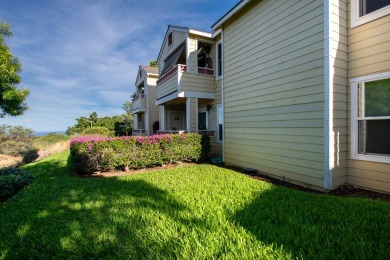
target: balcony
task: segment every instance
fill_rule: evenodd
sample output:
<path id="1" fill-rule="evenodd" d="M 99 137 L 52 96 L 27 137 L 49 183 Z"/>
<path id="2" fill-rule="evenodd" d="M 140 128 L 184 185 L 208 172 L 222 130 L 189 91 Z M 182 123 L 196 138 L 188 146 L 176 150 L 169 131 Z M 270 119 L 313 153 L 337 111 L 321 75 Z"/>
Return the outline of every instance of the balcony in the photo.
<path id="1" fill-rule="evenodd" d="M 143 94 L 133 94 L 132 97 L 132 103 L 133 107 L 132 108 L 132 112 L 133 114 L 141 112 L 145 112 L 146 108 L 145 95 Z"/>
<path id="2" fill-rule="evenodd" d="M 215 80 L 214 75 L 214 70 L 205 68 L 197 68 L 197 73 L 191 73 L 187 72 L 187 67 L 184 65 L 176 65 L 164 75 L 160 77 L 157 82 L 156 105 L 159 105 L 179 97 L 195 97 L 211 99 L 215 99 L 214 84 Z"/>
<path id="3" fill-rule="evenodd" d="M 133 129 L 132 131 L 132 135 L 135 136 L 146 136 L 146 129 Z"/>

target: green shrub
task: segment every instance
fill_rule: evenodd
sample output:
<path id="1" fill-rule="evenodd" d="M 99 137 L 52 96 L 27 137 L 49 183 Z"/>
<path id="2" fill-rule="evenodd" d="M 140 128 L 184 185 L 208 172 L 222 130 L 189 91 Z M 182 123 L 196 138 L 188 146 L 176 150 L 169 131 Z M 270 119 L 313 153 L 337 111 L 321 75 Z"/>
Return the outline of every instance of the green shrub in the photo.
<path id="1" fill-rule="evenodd" d="M 109 130 L 107 128 L 103 127 L 91 127 L 93 128 L 88 128 L 84 130 L 83 129 L 82 135 L 101 135 L 108 136 L 109 134 Z"/>
<path id="2" fill-rule="evenodd" d="M 198 134 L 192 133 L 191 134 L 175 135 L 155 135 L 148 137 L 123 137 L 111 138 L 81 137 L 71 141 L 71 154 L 74 158 L 77 171 L 80 173 L 92 173 L 96 171 L 107 171 L 113 169 L 119 169 L 126 170 L 130 168 L 137 169 L 155 166 L 173 162 L 199 160 L 202 150 L 202 136 Z M 207 145 L 207 139 L 203 142 Z"/>
<path id="3" fill-rule="evenodd" d="M 202 149 L 201 152 L 201 159 L 205 160 L 206 159 L 208 158 L 208 155 L 211 149 L 210 141 L 210 137 L 207 135 L 202 135 L 201 142 Z"/>
<path id="4" fill-rule="evenodd" d="M 21 169 L 15 168 L 3 168 L 1 169 L 0 170 L 0 201 L 4 201 L 9 198 L 16 194 L 17 192 L 27 185 L 33 181 L 33 177 L 25 171 Z"/>
<path id="5" fill-rule="evenodd" d="M 31 148 L 29 149 L 23 153 L 23 158 L 22 160 L 23 164 L 27 164 L 32 162 L 39 158 L 38 149 L 34 148 Z"/>

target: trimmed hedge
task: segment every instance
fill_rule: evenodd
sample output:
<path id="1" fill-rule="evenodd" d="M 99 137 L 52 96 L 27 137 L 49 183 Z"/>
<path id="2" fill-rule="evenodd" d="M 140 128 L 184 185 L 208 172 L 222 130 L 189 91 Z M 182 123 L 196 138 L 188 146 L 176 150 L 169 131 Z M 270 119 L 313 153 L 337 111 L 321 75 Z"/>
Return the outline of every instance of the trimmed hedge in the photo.
<path id="1" fill-rule="evenodd" d="M 193 133 L 178 135 L 155 135 L 147 137 L 123 137 L 109 138 L 81 137 L 71 140 L 71 146 L 70 150 L 75 162 L 77 172 L 83 174 L 92 173 L 98 171 L 107 171 L 115 169 L 120 170 L 137 169 L 161 165 L 174 162 L 185 161 L 197 161 L 203 156 L 207 156 L 209 144 L 209 139 L 205 139 L 201 135 Z"/>
<path id="2" fill-rule="evenodd" d="M 15 168 L 3 168 L 1 169 L 0 170 L 0 201 L 4 201 L 16 194 L 16 193 L 24 187 L 32 182 L 34 178 L 28 173 L 25 171 L 21 169 Z"/>

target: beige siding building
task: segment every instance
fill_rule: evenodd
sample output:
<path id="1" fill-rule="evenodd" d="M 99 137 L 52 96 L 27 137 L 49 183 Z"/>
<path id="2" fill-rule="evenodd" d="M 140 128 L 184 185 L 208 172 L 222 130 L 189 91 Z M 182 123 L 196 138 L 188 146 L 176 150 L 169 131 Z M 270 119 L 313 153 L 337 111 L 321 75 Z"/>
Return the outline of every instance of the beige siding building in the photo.
<path id="1" fill-rule="evenodd" d="M 390 193 L 390 86 L 390 5 L 385 1 L 332 0 L 326 1 L 242 0 L 212 26 L 215 46 L 219 41 L 222 54 L 215 62 L 220 62 L 222 72 L 213 88 L 220 90 L 220 126 L 223 143 L 221 147 L 225 163 L 252 168 L 281 179 L 319 189 L 333 189 L 345 183 Z"/>
<path id="2" fill-rule="evenodd" d="M 133 135 L 152 135 L 156 133 L 153 130 L 153 123 L 159 120 L 159 108 L 155 105 L 156 91 L 156 84 L 158 77 L 158 68 L 148 66 L 140 65 L 138 71 L 136 81 L 135 83 L 136 89 L 135 93 L 131 96 L 133 105 L 132 112 L 134 120 L 134 124 Z"/>
<path id="3" fill-rule="evenodd" d="M 216 41 L 219 36 L 214 37 L 211 33 L 201 31 L 185 27 L 173 26 L 169 26 L 158 56 L 157 62 L 159 66 L 159 77 L 156 88 L 156 98 L 155 103 L 159 108 L 159 118 L 160 128 L 159 133 L 170 133 L 197 132 L 210 137 L 212 147 L 211 156 L 222 155 L 222 134 L 218 122 L 218 110 L 222 103 L 222 98 L 220 78 L 216 73 L 217 59 L 217 48 Z"/>

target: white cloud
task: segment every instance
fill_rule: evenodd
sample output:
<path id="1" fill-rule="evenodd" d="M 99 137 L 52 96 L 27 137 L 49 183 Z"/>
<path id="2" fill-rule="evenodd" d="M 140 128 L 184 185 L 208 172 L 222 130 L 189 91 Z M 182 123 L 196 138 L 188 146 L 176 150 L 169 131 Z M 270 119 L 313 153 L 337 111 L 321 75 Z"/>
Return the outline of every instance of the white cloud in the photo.
<path id="1" fill-rule="evenodd" d="M 179 25 L 208 30 L 213 22 L 219 17 L 215 15 L 223 4 L 227 11 L 238 0 L 221 0 L 217 1 L 195 0 L 186 1 L 178 0 L 161 1 L 155 0 L 86 0 L 82 1 L 74 0 L 38 1 L 19 0 L 15 1 L 1 1 L 0 10 L 7 10 L 3 15 L 0 11 L 0 16 L 9 23 L 15 35 L 7 41 L 14 55 L 18 56 L 23 64 L 22 79 L 22 87 L 27 87 L 32 91 L 27 101 L 31 109 L 20 117 L 1 119 L 0 123 L 23 125 L 38 131 L 63 130 L 75 123 L 75 118 L 88 115 L 95 111 L 101 116 L 108 116 L 123 113 L 121 107 L 124 102 L 130 100 L 130 96 L 134 91 L 134 84 L 139 64 L 148 64 L 150 60 L 156 59 L 168 24 Z"/>

